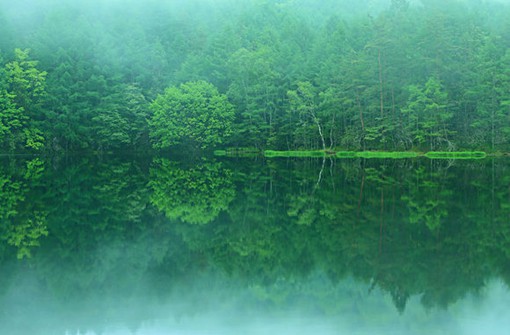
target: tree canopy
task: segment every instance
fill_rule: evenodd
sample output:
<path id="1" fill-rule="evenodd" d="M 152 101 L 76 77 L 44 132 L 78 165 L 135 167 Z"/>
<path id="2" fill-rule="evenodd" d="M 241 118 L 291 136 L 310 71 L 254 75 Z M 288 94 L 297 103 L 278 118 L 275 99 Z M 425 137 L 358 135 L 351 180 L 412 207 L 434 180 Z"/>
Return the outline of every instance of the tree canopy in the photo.
<path id="1" fill-rule="evenodd" d="M 153 114 L 149 123 L 151 128 L 150 136 L 156 148 L 166 148 L 178 144 L 184 144 L 192 146 L 198 146 L 202 149 L 224 143 L 231 134 L 232 122 L 234 118 L 234 109 L 225 95 L 219 94 L 218 90 L 211 84 L 204 81 L 183 83 L 178 87 L 169 87 L 151 103 L 150 108 Z"/>
<path id="2" fill-rule="evenodd" d="M 35 2 L 29 11 L 19 3 L 0 4 L 0 144 L 3 152 L 44 150 L 54 152 L 131 150 L 143 151 L 186 145 L 202 148 L 220 146 L 283 150 L 332 148 L 342 150 L 426 150 L 479 149 L 493 151 L 510 151 L 510 128 L 507 121 L 510 114 L 509 40 L 510 5 L 494 1 L 359 1 L 354 4 L 350 1 L 268 0 L 163 2 L 151 1 L 142 6 L 133 1 L 124 4 L 99 0 L 71 2 L 58 0 Z"/>

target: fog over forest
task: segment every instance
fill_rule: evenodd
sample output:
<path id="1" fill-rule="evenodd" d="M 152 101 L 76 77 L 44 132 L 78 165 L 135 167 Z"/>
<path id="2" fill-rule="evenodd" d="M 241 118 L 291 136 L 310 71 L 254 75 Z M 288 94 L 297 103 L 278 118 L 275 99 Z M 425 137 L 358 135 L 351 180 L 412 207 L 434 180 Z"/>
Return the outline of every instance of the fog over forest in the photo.
<path id="1" fill-rule="evenodd" d="M 149 149 L 246 147 L 259 149 L 400 150 L 466 150 L 507 151 L 510 137 L 509 117 L 510 11 L 508 1 L 443 1 L 431 0 L 355 1 L 264 0 L 242 1 L 220 0 L 168 1 L 2 1 L 0 8 L 0 47 L 2 58 L 0 145 L 3 152 L 52 152 L 122 150 L 137 151 Z M 206 108 L 181 104 L 190 99 L 207 104 Z"/>

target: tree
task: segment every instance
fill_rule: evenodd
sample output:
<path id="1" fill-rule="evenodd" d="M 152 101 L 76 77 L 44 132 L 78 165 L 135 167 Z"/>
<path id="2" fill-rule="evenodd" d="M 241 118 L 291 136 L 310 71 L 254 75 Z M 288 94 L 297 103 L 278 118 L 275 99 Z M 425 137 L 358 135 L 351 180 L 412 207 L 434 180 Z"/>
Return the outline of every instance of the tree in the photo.
<path id="1" fill-rule="evenodd" d="M 323 150 L 326 150 L 326 146 L 324 136 L 322 124 L 317 114 L 318 104 L 318 95 L 314 86 L 309 82 L 297 82 L 297 90 L 289 90 L 287 93 L 290 103 L 291 109 L 299 113 L 300 119 L 304 119 L 303 123 L 306 127 L 306 120 L 310 118 L 317 128 L 320 137 Z"/>
<path id="2" fill-rule="evenodd" d="M 36 124 L 36 120 L 42 99 L 45 94 L 45 84 L 46 72 L 37 70 L 37 61 L 29 60 L 29 50 L 14 49 L 15 58 L 12 62 L 7 63 L 2 71 L 3 82 L 0 82 L 0 134 L 2 137 L 0 145 L 13 151 L 19 147 L 23 147 L 37 150 L 43 147 L 44 139 L 40 130 Z"/>
<path id="3" fill-rule="evenodd" d="M 151 139 L 155 148 L 161 149 L 180 144 L 186 144 L 199 147 L 203 149 L 212 146 L 223 143 L 231 133 L 231 127 L 234 117 L 234 108 L 225 95 L 220 94 L 214 85 L 204 81 L 183 83 L 178 87 L 173 86 L 168 88 L 149 105 L 153 114 L 149 122 Z"/>
<path id="4" fill-rule="evenodd" d="M 476 107 L 475 109 L 476 114 L 469 120 L 470 124 L 470 130 L 465 141 L 472 145 L 480 146 L 485 145 L 494 151 L 498 148 L 504 148 L 508 141 L 510 133 L 510 128 L 508 125 L 508 119 L 510 112 L 510 101 L 508 93 L 510 92 L 510 72 L 509 68 L 510 62 L 510 51 L 505 54 L 501 54 L 503 50 L 497 48 L 493 41 L 489 41 L 481 50 L 475 64 L 476 70 L 473 75 L 474 79 L 470 89 L 466 90 L 466 96 L 471 99 Z"/>
<path id="5" fill-rule="evenodd" d="M 236 125 L 236 135 L 251 146 L 259 147 L 263 147 L 269 142 L 273 141 L 272 137 L 275 132 L 275 117 L 278 107 L 281 103 L 280 94 L 278 85 L 279 73 L 274 70 L 274 51 L 265 45 L 255 50 L 250 50 L 242 48 L 233 53 L 230 58 L 228 64 L 230 72 L 229 75 L 232 81 L 228 90 L 228 95 L 236 105 L 239 115 L 239 120 Z"/>
<path id="6" fill-rule="evenodd" d="M 408 135 L 415 144 L 423 147 L 427 142 L 431 151 L 442 147 L 446 144 L 446 149 L 451 149 L 453 145 L 449 138 L 453 131 L 449 130 L 448 123 L 453 115 L 448 109 L 447 103 L 448 99 L 448 94 L 444 90 L 441 83 L 438 79 L 431 77 L 424 86 L 410 85 L 409 90 L 410 95 L 407 105 L 402 111 L 408 118 L 408 122 L 406 128 Z"/>
<path id="7" fill-rule="evenodd" d="M 147 123 L 146 119 L 147 115 L 148 103 L 138 87 L 133 85 L 115 85 L 115 92 L 103 98 L 100 105 L 97 109 L 96 114 L 92 119 L 93 125 L 96 135 L 96 141 L 101 149 L 116 148 L 121 148 L 129 145 L 135 150 L 142 146 L 147 144 Z"/>

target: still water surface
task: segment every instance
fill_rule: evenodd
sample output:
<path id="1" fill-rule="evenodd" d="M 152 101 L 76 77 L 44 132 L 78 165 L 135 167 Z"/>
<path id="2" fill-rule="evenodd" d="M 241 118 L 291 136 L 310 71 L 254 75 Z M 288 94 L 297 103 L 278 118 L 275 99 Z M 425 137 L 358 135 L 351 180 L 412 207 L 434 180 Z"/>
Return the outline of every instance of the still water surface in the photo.
<path id="1" fill-rule="evenodd" d="M 0 334 L 102 334 L 107 335 L 150 334 L 507 334 L 510 324 L 510 162 L 504 159 L 471 161 L 409 160 L 352 160 L 229 158 L 181 160 L 158 157 L 104 157 L 30 158 L 4 158 L 0 159 Z"/>

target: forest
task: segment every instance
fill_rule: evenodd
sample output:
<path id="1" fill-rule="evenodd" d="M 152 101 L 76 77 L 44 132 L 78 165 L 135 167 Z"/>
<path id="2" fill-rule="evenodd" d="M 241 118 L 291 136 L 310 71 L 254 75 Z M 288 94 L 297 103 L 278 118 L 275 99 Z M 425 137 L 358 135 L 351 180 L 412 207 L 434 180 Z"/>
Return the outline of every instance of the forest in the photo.
<path id="1" fill-rule="evenodd" d="M 382 150 L 421 151 L 484 150 L 490 152 L 507 152 L 510 147 L 510 4 L 498 1 L 425 0 L 357 1 L 322 0 L 217 0 L 163 1 L 110 1 L 23 0 L 14 2 L 0 1 L 0 153 L 50 153 L 122 151 L 141 152 L 176 148 L 199 149 L 239 147 L 261 150 Z"/>

